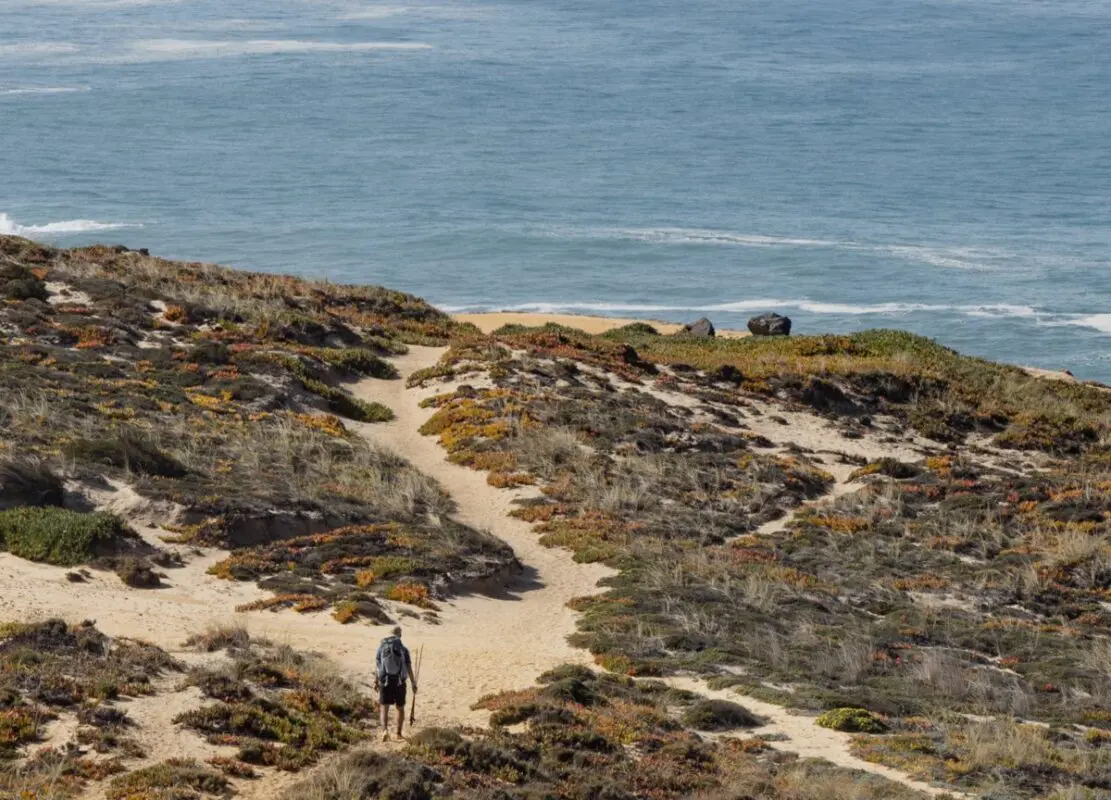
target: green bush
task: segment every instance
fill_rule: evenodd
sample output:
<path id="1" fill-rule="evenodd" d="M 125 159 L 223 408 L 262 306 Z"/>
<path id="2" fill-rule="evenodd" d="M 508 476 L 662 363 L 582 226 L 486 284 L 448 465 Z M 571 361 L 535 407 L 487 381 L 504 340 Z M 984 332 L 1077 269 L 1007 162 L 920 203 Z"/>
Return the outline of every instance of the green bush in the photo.
<path id="1" fill-rule="evenodd" d="M 658 330 L 653 326 L 647 323 L 641 322 L 634 322 L 611 330 L 602 334 L 603 337 L 611 339 L 621 339 L 628 336 L 656 336 L 660 335 Z"/>
<path id="2" fill-rule="evenodd" d="M 819 715 L 816 720 L 816 724 L 822 727 L 845 732 L 878 734 L 886 732 L 887 726 L 878 716 L 862 708 L 843 707 L 829 710 Z"/>
<path id="3" fill-rule="evenodd" d="M 574 664 L 565 664 L 556 667 L 541 674 L 537 681 L 542 684 L 550 684 L 567 679 L 576 679 L 580 681 L 592 681 L 597 678 L 597 674 L 592 670 L 585 666 Z"/>
<path id="4" fill-rule="evenodd" d="M 339 415 L 361 422 L 386 422 L 394 419 L 394 413 L 386 406 L 377 402 L 369 402 L 353 397 L 339 388 L 330 386 L 323 382 L 310 378 L 302 377 L 300 381 L 306 390 L 327 400 L 331 411 Z"/>
<path id="5" fill-rule="evenodd" d="M 383 379 L 398 378 L 398 372 L 394 366 L 369 350 L 358 348 L 341 349 L 327 348 L 321 348 L 311 353 L 325 363 L 356 375 L 367 376 Z"/>
<path id="6" fill-rule="evenodd" d="M 718 731 L 761 726 L 765 722 L 738 704 L 721 700 L 703 700 L 694 704 L 683 713 L 682 720 L 686 726 L 703 731 Z"/>
<path id="7" fill-rule="evenodd" d="M 596 691 L 593 682 L 574 677 L 567 677 L 552 682 L 541 691 L 541 695 L 556 701 L 574 703 L 585 706 L 589 706 L 604 702 L 604 698 L 600 697 Z"/>
<path id="8" fill-rule="evenodd" d="M 119 549 L 121 540 L 135 536 L 117 516 L 101 512 L 87 514 L 54 507 L 23 507 L 0 512 L 0 547 L 21 558 L 61 566 L 74 566 Z"/>

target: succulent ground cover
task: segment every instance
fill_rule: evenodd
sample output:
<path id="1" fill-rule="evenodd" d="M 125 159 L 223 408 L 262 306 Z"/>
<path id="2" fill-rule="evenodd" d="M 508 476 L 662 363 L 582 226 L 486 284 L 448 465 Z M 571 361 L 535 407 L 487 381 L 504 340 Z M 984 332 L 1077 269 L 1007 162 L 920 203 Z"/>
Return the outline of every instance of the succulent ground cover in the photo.
<path id="1" fill-rule="evenodd" d="M 157 678 L 181 672 L 184 666 L 163 651 L 142 642 L 121 639 L 109 640 L 90 623 L 68 625 L 59 619 L 50 622 L 0 625 L 0 796 L 19 798 L 64 798 L 78 794 L 87 780 L 100 780 L 126 770 L 125 760 L 144 756 L 133 736 L 133 723 L 120 700 L 155 695 Z M 24 748 L 42 739 L 46 724 L 62 715 L 75 716 L 79 724 L 72 747 L 49 748 L 30 758 L 21 758 Z"/>
<path id="2" fill-rule="evenodd" d="M 212 744 L 238 747 L 237 754 L 220 765 L 253 765 L 297 771 L 316 762 L 323 753 L 343 749 L 365 738 L 376 714 L 372 700 L 339 674 L 335 667 L 322 656 L 297 652 L 289 647 L 252 639 L 243 632 L 236 637 L 200 636 L 194 645 L 207 653 L 226 651 L 227 658 L 213 665 L 193 668 L 186 681 L 202 690 L 207 704 L 178 716 L 174 722 L 205 737 Z"/>
<path id="3" fill-rule="evenodd" d="M 896 332 L 776 340 L 706 341 L 653 335 L 642 327 L 595 337 L 549 325 L 540 329 L 505 328 L 485 342 L 462 341 L 415 385 L 451 379 L 469 382 L 427 401 L 438 410 L 423 431 L 438 436 L 454 461 L 487 470 L 493 486 L 536 484 L 543 495 L 516 510 L 550 545 L 570 547 L 579 560 L 603 560 L 620 570 L 606 593 L 574 603 L 583 614 L 576 639 L 607 669 L 641 677 L 693 670 L 739 692 L 824 715 L 819 724 L 860 734 L 858 753 L 964 789 L 1004 792 L 999 796 L 1095 796 L 1111 787 L 1106 745 L 1111 735 L 1111 677 L 1107 663 L 1111 562 L 1107 425 L 1111 396 L 1103 387 L 1041 380 L 1012 368 L 963 357 L 927 341 Z M 776 410 L 817 412 L 848 439 L 921 437 L 915 461 L 839 459 L 856 465 L 847 495 L 800 507 L 829 489 L 828 458 L 790 445 L 787 427 L 777 448 L 745 422 Z M 785 524 L 757 528 L 790 510 Z"/>

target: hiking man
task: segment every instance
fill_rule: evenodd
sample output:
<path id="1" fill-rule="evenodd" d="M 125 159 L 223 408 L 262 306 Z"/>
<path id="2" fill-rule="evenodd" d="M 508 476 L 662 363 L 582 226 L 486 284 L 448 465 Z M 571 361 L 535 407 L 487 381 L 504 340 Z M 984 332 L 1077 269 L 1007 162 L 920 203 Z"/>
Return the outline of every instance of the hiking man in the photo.
<path id="1" fill-rule="evenodd" d="M 382 640 L 376 654 L 376 687 L 379 691 L 381 722 L 384 742 L 389 741 L 389 706 L 397 706 L 397 737 L 402 740 L 405 715 L 406 693 L 406 679 L 411 680 L 414 696 L 418 690 L 417 681 L 413 672 L 410 653 L 401 640 L 402 631 L 400 627 L 394 627 L 391 635 Z"/>

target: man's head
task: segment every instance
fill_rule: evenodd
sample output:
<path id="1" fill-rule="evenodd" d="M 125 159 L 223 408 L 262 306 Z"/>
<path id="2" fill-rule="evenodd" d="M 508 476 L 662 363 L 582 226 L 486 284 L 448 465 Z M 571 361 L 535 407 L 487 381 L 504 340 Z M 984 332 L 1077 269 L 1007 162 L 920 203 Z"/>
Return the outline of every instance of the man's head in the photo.
<path id="1" fill-rule="evenodd" d="M 392 631 L 392 635 L 399 638 L 402 636 L 402 628 L 399 626 L 395 626 Z"/>

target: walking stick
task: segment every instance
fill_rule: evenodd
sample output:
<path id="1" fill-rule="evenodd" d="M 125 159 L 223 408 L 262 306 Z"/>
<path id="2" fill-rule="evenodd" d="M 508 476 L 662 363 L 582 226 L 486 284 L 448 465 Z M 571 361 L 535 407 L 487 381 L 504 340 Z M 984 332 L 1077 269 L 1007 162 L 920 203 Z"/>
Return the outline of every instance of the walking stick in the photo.
<path id="1" fill-rule="evenodd" d="M 423 657 L 423 644 L 418 651 L 415 674 L 417 687 L 413 693 L 409 722 L 411 726 L 415 724 L 415 707 L 419 686 L 421 665 Z"/>

